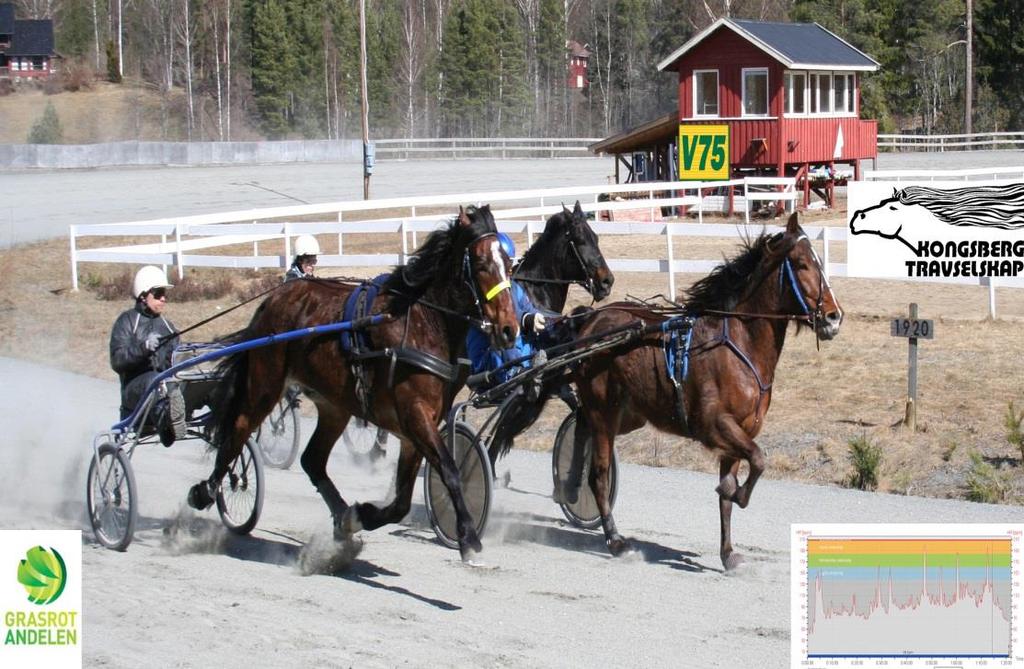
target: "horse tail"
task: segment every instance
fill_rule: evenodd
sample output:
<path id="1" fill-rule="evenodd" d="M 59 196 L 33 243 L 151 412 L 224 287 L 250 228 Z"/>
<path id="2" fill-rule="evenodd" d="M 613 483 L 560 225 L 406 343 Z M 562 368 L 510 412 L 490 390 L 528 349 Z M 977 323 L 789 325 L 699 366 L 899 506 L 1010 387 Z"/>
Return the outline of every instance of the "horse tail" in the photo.
<path id="1" fill-rule="evenodd" d="M 216 371 L 218 381 L 211 394 L 209 403 L 211 408 L 209 419 L 210 435 L 209 444 L 212 449 L 217 450 L 231 439 L 245 396 L 249 375 L 250 351 L 242 351 L 226 357 L 218 365 Z M 239 335 L 244 334 L 243 330 Z"/>
<path id="2" fill-rule="evenodd" d="M 540 396 L 536 401 L 531 401 L 522 395 L 517 396 L 513 401 L 512 405 L 496 426 L 489 450 L 494 462 L 503 457 L 511 450 L 515 437 L 527 429 L 537 420 L 549 398 L 548 392 L 541 392 Z"/>

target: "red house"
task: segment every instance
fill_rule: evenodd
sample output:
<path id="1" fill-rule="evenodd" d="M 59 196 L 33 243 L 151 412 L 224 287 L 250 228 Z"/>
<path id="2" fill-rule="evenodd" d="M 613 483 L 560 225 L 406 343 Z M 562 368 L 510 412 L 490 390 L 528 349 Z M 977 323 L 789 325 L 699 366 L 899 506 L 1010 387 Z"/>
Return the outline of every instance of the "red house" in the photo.
<path id="1" fill-rule="evenodd" d="M 588 87 L 587 71 L 589 60 L 591 53 L 586 45 L 582 45 L 574 41 L 567 41 L 567 48 L 569 55 L 569 66 L 568 87 L 571 89 L 582 89 Z"/>
<path id="2" fill-rule="evenodd" d="M 678 139 L 702 133 L 702 125 L 725 136 L 722 146 L 728 145 L 728 165 L 717 178 L 728 178 L 751 173 L 797 177 L 808 201 L 813 174 L 833 174 L 836 164 L 852 165 L 855 178 L 860 177 L 859 160 L 877 157 L 877 121 L 860 119 L 860 76 L 878 69 L 877 62 L 818 24 L 772 23 L 723 18 L 708 27 L 659 63 L 658 70 L 678 72 L 678 112 L 592 145 L 591 150 L 616 154 L 630 172 L 627 180 L 708 179 L 703 174 L 688 174 L 689 149 L 679 161 Z M 648 156 L 638 174 L 636 152 Z M 631 162 L 621 160 L 624 153 L 634 154 Z"/>
<path id="3" fill-rule="evenodd" d="M 51 20 L 15 20 L 15 6 L 11 3 L 0 3 L 0 78 L 29 78 L 48 77 L 54 70 L 54 60 L 56 56 L 54 48 L 53 24 Z"/>

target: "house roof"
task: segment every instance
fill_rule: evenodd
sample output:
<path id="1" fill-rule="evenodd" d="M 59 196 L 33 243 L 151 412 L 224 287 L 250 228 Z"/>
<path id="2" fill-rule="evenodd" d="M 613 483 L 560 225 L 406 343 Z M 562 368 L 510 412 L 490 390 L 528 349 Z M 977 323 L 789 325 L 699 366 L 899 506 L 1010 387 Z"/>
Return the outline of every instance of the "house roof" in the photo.
<path id="1" fill-rule="evenodd" d="M 717 30 L 724 27 L 731 30 L 791 69 L 837 69 L 867 71 L 878 70 L 879 63 L 817 23 L 781 23 L 722 18 L 694 37 L 658 64 L 658 71 L 672 70 L 680 58 Z"/>
<path id="2" fill-rule="evenodd" d="M 52 20 L 15 20 L 14 25 L 14 31 L 12 36 L 11 45 L 6 51 L 7 56 L 50 56 L 54 54 L 54 48 L 53 25 Z"/>
<path id="3" fill-rule="evenodd" d="M 644 149 L 670 140 L 678 134 L 679 120 L 678 111 L 673 111 L 666 115 L 655 119 L 595 143 L 587 146 L 592 153 L 621 154 L 629 153 L 635 150 Z"/>
<path id="4" fill-rule="evenodd" d="M 589 58 L 591 54 L 587 45 L 571 40 L 567 41 L 567 48 L 573 57 Z"/>
<path id="5" fill-rule="evenodd" d="M 14 29 L 15 13 L 15 7 L 13 3 L 0 3 L 0 34 L 5 34 L 9 35 L 13 33 Z"/>

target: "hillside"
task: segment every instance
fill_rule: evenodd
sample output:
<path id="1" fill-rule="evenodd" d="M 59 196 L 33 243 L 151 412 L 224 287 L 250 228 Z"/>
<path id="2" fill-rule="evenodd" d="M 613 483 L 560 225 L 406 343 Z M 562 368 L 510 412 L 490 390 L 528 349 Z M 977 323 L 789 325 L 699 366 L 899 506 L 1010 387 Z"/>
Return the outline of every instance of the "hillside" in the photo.
<path id="1" fill-rule="evenodd" d="M 128 83 L 120 85 L 97 81 L 91 90 L 46 95 L 41 89 L 23 88 L 15 93 L 0 97 L 0 143 L 25 144 L 32 126 L 43 113 L 47 103 L 53 103 L 63 130 L 64 144 L 83 144 L 132 140 L 147 141 L 179 141 L 187 139 L 184 121 L 185 94 L 179 88 L 165 94 L 152 88 Z M 196 110 L 197 136 L 209 137 L 216 134 L 216 112 L 212 102 L 208 102 L 207 113 Z M 254 134 L 234 119 L 234 139 L 254 139 Z"/>

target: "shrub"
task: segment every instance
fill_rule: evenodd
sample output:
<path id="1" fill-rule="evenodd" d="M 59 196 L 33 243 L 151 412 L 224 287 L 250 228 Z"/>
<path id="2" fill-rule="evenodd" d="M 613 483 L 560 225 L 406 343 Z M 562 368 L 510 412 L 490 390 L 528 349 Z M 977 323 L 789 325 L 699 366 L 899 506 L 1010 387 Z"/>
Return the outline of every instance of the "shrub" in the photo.
<path id="1" fill-rule="evenodd" d="M 1024 410 L 1017 412 L 1013 402 L 1011 401 L 1008 406 L 1007 412 L 1005 418 L 1005 426 L 1007 430 L 1007 439 L 1010 445 L 1018 449 L 1021 453 L 1022 462 L 1024 462 L 1024 432 L 1022 432 L 1022 422 L 1024 422 Z"/>
<path id="2" fill-rule="evenodd" d="M 57 144 L 61 142 L 63 138 L 63 133 L 57 113 L 52 102 L 48 102 L 41 117 L 36 122 L 33 126 L 28 136 L 28 143 L 33 144 Z"/>
<path id="3" fill-rule="evenodd" d="M 86 287 L 95 291 L 99 299 L 107 301 L 122 301 L 131 299 L 132 287 L 134 277 L 133 273 L 125 272 L 116 276 L 112 279 L 103 279 L 95 275 L 89 275 Z"/>
<path id="4" fill-rule="evenodd" d="M 64 90 L 74 92 L 91 89 L 95 76 L 94 68 L 85 60 L 77 60 L 67 61 L 62 69 L 61 76 L 61 85 Z"/>
<path id="5" fill-rule="evenodd" d="M 282 275 L 276 272 L 270 273 L 261 273 L 258 277 L 243 284 L 235 293 L 236 298 L 240 301 L 245 301 L 276 288 L 282 284 Z"/>
<path id="6" fill-rule="evenodd" d="M 855 470 L 848 481 L 851 486 L 863 490 L 874 490 L 878 483 L 878 471 L 882 458 L 882 451 L 880 447 L 871 443 L 865 435 L 849 441 L 849 459 Z"/>
<path id="7" fill-rule="evenodd" d="M 988 503 L 999 503 L 1006 499 L 1009 488 L 1009 484 L 1005 475 L 1001 473 L 992 465 L 984 460 L 978 452 L 972 451 L 970 455 L 971 467 L 967 475 L 967 498 L 972 501 Z"/>
<path id="8" fill-rule="evenodd" d="M 107 75 L 110 82 L 119 84 L 123 81 L 120 72 L 120 64 L 118 54 L 117 47 L 113 40 L 109 40 L 105 48 L 107 63 Z"/>

